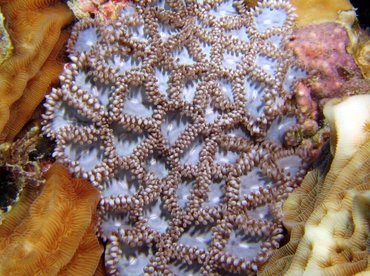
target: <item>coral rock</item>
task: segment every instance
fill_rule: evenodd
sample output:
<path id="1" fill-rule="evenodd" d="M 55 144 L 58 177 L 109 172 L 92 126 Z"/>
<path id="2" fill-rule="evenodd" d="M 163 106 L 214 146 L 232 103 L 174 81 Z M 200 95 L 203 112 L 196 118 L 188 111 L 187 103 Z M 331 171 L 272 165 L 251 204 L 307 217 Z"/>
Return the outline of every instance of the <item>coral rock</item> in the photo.
<path id="1" fill-rule="evenodd" d="M 325 107 L 324 112 L 331 126 L 331 151 L 334 156 L 333 161 L 330 155 L 322 162 L 320 167 L 307 174 L 301 186 L 289 196 L 283 207 L 284 215 L 284 224 L 290 235 L 290 239 L 288 243 L 274 252 L 270 260 L 264 268 L 262 275 L 352 275 L 368 269 L 369 247 L 368 238 L 370 223 L 369 217 L 370 193 L 369 175 L 370 171 L 370 95 L 361 95 L 348 98 L 342 101 L 334 100 L 328 103 Z"/>
<path id="2" fill-rule="evenodd" d="M 296 95 L 298 104 L 300 105 L 302 112 L 309 113 L 310 118 L 316 118 L 319 111 L 317 106 L 320 100 L 326 100 L 331 98 L 343 96 L 349 93 L 356 93 L 356 91 L 349 91 L 344 87 L 350 83 L 360 83 L 363 79 L 361 72 L 352 56 L 347 52 L 347 48 L 350 43 L 346 29 L 340 24 L 332 22 L 328 23 L 314 24 L 299 28 L 295 30 L 287 47 L 291 47 L 299 60 L 307 71 L 310 77 L 302 83 L 298 84 L 298 89 Z"/>

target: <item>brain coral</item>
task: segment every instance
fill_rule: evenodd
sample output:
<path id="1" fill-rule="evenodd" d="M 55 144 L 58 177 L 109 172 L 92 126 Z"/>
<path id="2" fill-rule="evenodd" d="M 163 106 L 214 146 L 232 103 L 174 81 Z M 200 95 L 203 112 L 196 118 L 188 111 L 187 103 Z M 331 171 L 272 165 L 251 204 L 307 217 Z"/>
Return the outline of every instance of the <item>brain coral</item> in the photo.
<path id="1" fill-rule="evenodd" d="M 294 104 L 295 80 L 305 77 L 305 72 L 295 64 L 293 55 L 284 45 L 290 35 L 295 13 L 287 1 L 262 1 L 251 9 L 242 1 L 138 1 L 129 4 L 116 21 L 83 19 L 75 26 L 68 44 L 68 50 L 71 60 L 60 77 L 61 87 L 53 90 L 46 98 L 43 130 L 46 135 L 56 140 L 55 156 L 59 162 L 66 164 L 75 175 L 88 179 L 101 190 L 99 235 L 108 241 L 105 258 L 107 273 L 126 275 L 139 272 L 173 274 L 201 273 L 205 274 L 230 273 L 255 273 L 260 265 L 265 262 L 282 237 L 281 218 L 281 206 L 288 193 L 299 184 L 309 160 L 309 150 L 295 142 L 294 133 L 300 130 L 305 119 Z"/>
<path id="2" fill-rule="evenodd" d="M 370 135 L 369 131 L 370 115 L 370 95 L 359 95 L 347 99 L 342 102 L 331 101 L 325 107 L 324 112 L 331 126 L 331 151 L 334 156 L 333 160 L 326 160 L 316 169 L 308 173 L 300 187 L 290 194 L 284 206 L 284 224 L 290 235 L 290 241 L 275 252 L 261 275 L 352 275 L 365 270 L 369 271 L 369 245 L 368 241 L 370 222 L 369 212 L 370 198 L 370 185 L 369 181 L 370 165 Z"/>

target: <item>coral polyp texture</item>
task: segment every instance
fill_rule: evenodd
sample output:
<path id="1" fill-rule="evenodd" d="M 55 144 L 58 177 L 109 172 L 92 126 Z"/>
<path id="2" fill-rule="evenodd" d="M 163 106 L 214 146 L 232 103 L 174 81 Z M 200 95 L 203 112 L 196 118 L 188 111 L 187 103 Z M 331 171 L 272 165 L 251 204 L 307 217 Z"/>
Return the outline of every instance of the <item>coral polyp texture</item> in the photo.
<path id="1" fill-rule="evenodd" d="M 56 141 L 54 156 L 78 176 L 88 179 L 101 190 L 99 234 L 108 242 L 105 253 L 105 264 L 109 275 L 168 274 L 202 274 L 245 273 L 254 274 L 278 245 L 283 236 L 281 206 L 290 191 L 298 185 L 306 171 L 310 156 L 309 149 L 301 145 L 296 133 L 304 130 L 306 119 L 295 105 L 294 98 L 296 80 L 304 78 L 307 74 L 295 64 L 293 54 L 284 46 L 290 35 L 294 19 L 294 11 L 288 1 L 262 1 L 252 8 L 245 5 L 243 1 L 137 1 L 126 6 L 116 21 L 103 21 L 84 18 L 74 26 L 67 48 L 71 60 L 60 77 L 62 87 L 54 89 L 46 99 L 43 126 L 44 133 Z"/>

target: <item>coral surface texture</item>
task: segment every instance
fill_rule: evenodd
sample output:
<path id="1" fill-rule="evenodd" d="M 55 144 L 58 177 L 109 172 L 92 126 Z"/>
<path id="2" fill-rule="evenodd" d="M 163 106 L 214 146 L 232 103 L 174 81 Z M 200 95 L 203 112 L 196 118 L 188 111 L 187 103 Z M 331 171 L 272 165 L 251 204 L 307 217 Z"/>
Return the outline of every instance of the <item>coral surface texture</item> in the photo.
<path id="1" fill-rule="evenodd" d="M 107 242 L 105 261 L 108 275 L 166 274 L 170 275 L 256 273 L 259 266 L 266 261 L 283 236 L 281 207 L 288 194 L 301 181 L 310 158 L 310 149 L 300 145 L 296 135 L 304 125 L 305 118 L 294 103 L 296 80 L 306 77 L 306 72 L 298 67 L 291 51 L 284 46 L 289 38 L 294 20 L 294 11 L 288 1 L 262 1 L 252 8 L 241 1 L 226 1 L 138 1 L 128 4 L 115 20 L 83 19 L 75 25 L 67 46 L 71 63 L 67 64 L 60 78 L 61 85 L 47 96 L 43 118 L 43 132 L 56 141 L 54 156 L 77 176 L 90 180 L 101 192 L 99 234 Z"/>
<path id="2" fill-rule="evenodd" d="M 98 190 L 85 180 L 73 179 L 66 169 L 58 163 L 52 166 L 46 174 L 46 183 L 40 194 L 32 185 L 27 185 L 21 195 L 22 198 L 9 213 L 6 213 L 0 227 L 0 275 L 92 275 L 96 268 L 103 250 L 95 234 L 96 214 L 96 208 L 99 198 Z"/>
<path id="3" fill-rule="evenodd" d="M 42 101 L 50 86 L 57 83 L 59 75 L 63 68 L 60 56 L 67 38 L 66 34 L 62 29 L 72 21 L 73 15 L 66 5 L 57 0 L 32 0 L 26 1 L 22 0 L 0 1 L 1 12 L 5 18 L 4 22 L 14 47 L 12 54 L 0 64 L 0 142 L 4 141 L 11 142 L 24 126 L 31 117 L 37 107 Z M 2 39 L 7 36 L 2 35 Z"/>
<path id="4" fill-rule="evenodd" d="M 307 174 L 301 186 L 290 195 L 284 205 L 284 225 L 288 230 L 290 238 L 288 243 L 274 252 L 261 275 L 356 275 L 368 275 L 370 269 L 369 262 L 369 238 L 370 216 L 369 212 L 370 198 L 370 184 L 369 180 L 370 166 L 370 134 L 369 130 L 370 116 L 370 95 L 358 95 L 346 99 L 342 102 L 331 101 L 325 107 L 324 112 L 331 126 L 331 151 L 333 155 L 327 154 L 320 166 Z"/>

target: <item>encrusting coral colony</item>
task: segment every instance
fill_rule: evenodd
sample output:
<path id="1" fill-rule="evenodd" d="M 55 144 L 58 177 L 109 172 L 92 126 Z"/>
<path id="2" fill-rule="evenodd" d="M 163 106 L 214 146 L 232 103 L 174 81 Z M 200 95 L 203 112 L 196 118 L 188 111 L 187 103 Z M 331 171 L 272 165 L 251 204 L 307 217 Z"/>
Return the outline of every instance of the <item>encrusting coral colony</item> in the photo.
<path id="1" fill-rule="evenodd" d="M 298 146 L 294 132 L 304 128 L 305 117 L 295 107 L 293 100 L 295 80 L 305 77 L 305 71 L 296 66 L 292 53 L 284 46 L 292 30 L 294 12 L 288 1 L 263 1 L 253 8 L 249 8 L 241 1 L 214 1 L 205 3 L 174 1 L 139 1 L 127 5 L 118 19 L 108 22 L 84 18 L 75 25 L 67 46 L 71 61 L 60 76 L 61 86 L 46 97 L 43 132 L 57 141 L 54 156 L 78 176 L 88 179 L 101 190 L 99 235 L 108 242 L 105 254 L 106 269 L 109 274 L 156 273 L 255 273 L 260 265 L 264 263 L 283 237 L 281 204 L 291 190 L 300 183 L 310 157 L 308 148 Z"/>
<path id="2" fill-rule="evenodd" d="M 356 14 L 348 0 L 202 0 L 67 0 L 0 0 L 0 275 L 256 275 L 310 275 L 367 273 L 369 269 L 369 120 L 370 116 L 369 95 L 351 95 L 369 93 L 370 44 L 367 33 L 356 28 Z"/>

